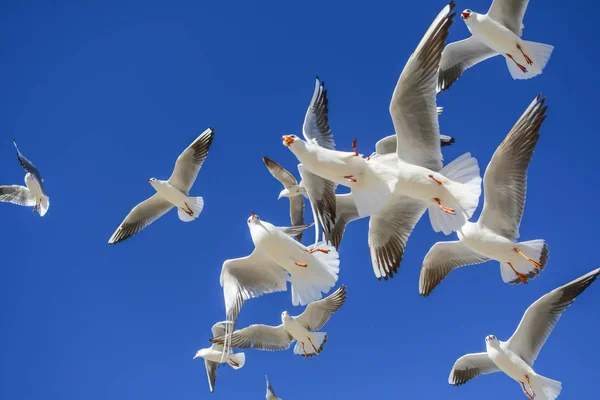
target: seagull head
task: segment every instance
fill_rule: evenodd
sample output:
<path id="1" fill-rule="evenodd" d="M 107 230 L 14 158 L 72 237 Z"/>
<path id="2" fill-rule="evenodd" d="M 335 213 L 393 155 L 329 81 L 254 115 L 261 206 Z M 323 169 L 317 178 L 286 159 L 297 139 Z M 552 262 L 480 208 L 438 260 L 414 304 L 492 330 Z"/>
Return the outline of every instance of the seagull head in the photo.
<path id="1" fill-rule="evenodd" d="M 282 321 L 290 320 L 291 318 L 288 312 L 289 311 L 284 311 L 283 313 L 282 311 L 281 317 Z"/>
<path id="2" fill-rule="evenodd" d="M 288 197 L 288 198 L 297 196 L 301 194 L 306 192 L 305 188 L 303 186 L 297 185 L 295 186 L 283 189 L 280 193 L 278 197 L 278 200 L 282 198 L 283 197 Z"/>
<path id="3" fill-rule="evenodd" d="M 154 186 L 157 182 L 158 184 L 158 180 L 156 178 L 152 177 L 153 178 L 149 178 L 148 181 L 150 184 Z"/>
<path id="4" fill-rule="evenodd" d="M 205 354 L 207 349 L 201 349 L 200 351 L 199 349 L 193 358 L 194 359 L 195 359 L 199 358 L 204 357 Z"/>
<path id="5" fill-rule="evenodd" d="M 469 19 L 473 13 L 474 12 L 469 9 L 465 9 L 461 14 L 461 18 L 466 21 L 465 22 L 469 20 Z"/>
<path id="6" fill-rule="evenodd" d="M 282 138 L 284 146 L 289 147 L 295 142 L 300 139 L 295 135 L 284 135 Z"/>
<path id="7" fill-rule="evenodd" d="M 499 342 L 496 336 L 492 335 L 488 335 L 485 339 L 486 343 L 486 345 L 494 345 L 499 343 Z"/>
<path id="8" fill-rule="evenodd" d="M 258 216 L 253 212 L 252 212 L 250 217 L 248 218 L 247 223 L 250 225 L 256 223 L 260 221 L 260 217 Z"/>

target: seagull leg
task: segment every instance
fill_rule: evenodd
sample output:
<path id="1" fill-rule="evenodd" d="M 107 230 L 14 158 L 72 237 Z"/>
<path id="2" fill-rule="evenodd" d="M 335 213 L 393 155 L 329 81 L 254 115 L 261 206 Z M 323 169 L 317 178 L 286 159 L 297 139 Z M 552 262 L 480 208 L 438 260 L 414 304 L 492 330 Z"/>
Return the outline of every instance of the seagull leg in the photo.
<path id="1" fill-rule="evenodd" d="M 327 254 L 331 251 L 326 249 L 320 248 L 314 248 L 316 249 L 306 250 L 309 254 L 312 254 L 316 252 L 321 252 Z"/>
<path id="2" fill-rule="evenodd" d="M 37 202 L 33 208 L 32 213 L 35 213 L 37 211 L 39 203 L 38 204 Z"/>
<path id="3" fill-rule="evenodd" d="M 523 391 L 530 400 L 533 400 L 534 396 L 531 395 L 527 390 L 524 384 L 524 382 L 520 382 L 522 386 L 522 389 Z"/>
<path id="4" fill-rule="evenodd" d="M 193 216 L 193 212 L 187 203 L 184 203 L 187 208 L 187 210 L 183 209 L 182 210 L 187 214 L 191 216 Z"/>
<path id="5" fill-rule="evenodd" d="M 232 358 L 229 358 L 229 362 L 232 366 L 237 367 L 239 367 L 239 363 L 235 362 Z"/>
<path id="6" fill-rule="evenodd" d="M 434 181 L 439 185 L 441 186 L 442 184 L 443 183 L 435 178 L 434 177 L 431 173 L 430 175 L 427 176 L 432 179 Z"/>
<path id="7" fill-rule="evenodd" d="M 535 392 L 532 387 L 530 381 L 529 376 L 527 375 L 525 375 L 528 385 L 531 391 L 532 397 L 531 396 L 532 400 L 536 395 Z"/>
<path id="8" fill-rule="evenodd" d="M 453 208 L 447 207 L 442 205 L 440 199 L 438 198 L 434 198 L 434 200 L 439 206 L 441 210 L 451 215 L 456 215 L 455 211 Z"/>
<path id="9" fill-rule="evenodd" d="M 304 352 L 304 357 L 308 357 L 308 355 L 305 349 L 305 347 L 304 342 L 299 342 L 302 344 L 303 354 Z"/>
<path id="10" fill-rule="evenodd" d="M 517 49 L 520 50 L 525 59 L 529 66 L 533 64 L 533 62 L 530 57 L 526 54 L 524 52 L 522 48 L 518 43 L 517 45 Z"/>
<path id="11" fill-rule="evenodd" d="M 355 153 L 354 156 L 359 156 L 359 154 L 357 150 L 357 141 L 356 137 L 355 137 L 352 142 L 352 147 Z"/>
<path id="12" fill-rule="evenodd" d="M 305 268 L 308 266 L 306 265 L 308 264 L 304 263 L 295 262 L 295 264 L 296 266 Z"/>
<path id="13" fill-rule="evenodd" d="M 527 276 L 519 272 L 513 267 L 512 263 L 508 262 L 510 263 L 507 263 L 511 268 L 518 278 L 522 282 L 525 284 L 527 284 Z"/>
<path id="14" fill-rule="evenodd" d="M 516 65 L 520 68 L 523 73 L 527 73 L 527 68 L 516 61 L 512 55 L 508 53 L 507 52 L 507 57 L 514 61 Z"/>
<path id="15" fill-rule="evenodd" d="M 311 339 L 310 336 L 308 339 L 316 354 L 318 354 L 318 351 Z"/>
<path id="16" fill-rule="evenodd" d="M 348 175 L 344 176 L 344 178 L 349 180 L 354 183 L 358 182 L 357 181 L 356 178 L 353 177 L 353 175 Z"/>
<path id="17" fill-rule="evenodd" d="M 526 255 L 520 250 L 518 248 L 514 248 L 515 253 L 516 252 L 525 258 L 537 268 L 540 269 L 542 268 L 542 264 L 537 261 L 532 259 Z"/>

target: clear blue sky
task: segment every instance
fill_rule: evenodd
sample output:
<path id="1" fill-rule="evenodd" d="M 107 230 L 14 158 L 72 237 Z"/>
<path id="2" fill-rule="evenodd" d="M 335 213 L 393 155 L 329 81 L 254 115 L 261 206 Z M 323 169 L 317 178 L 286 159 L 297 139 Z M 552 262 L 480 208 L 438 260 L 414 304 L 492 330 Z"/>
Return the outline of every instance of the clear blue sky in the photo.
<path id="1" fill-rule="evenodd" d="M 459 389 L 446 384 L 453 362 L 465 353 L 485 350 L 484 336 L 494 334 L 504 341 L 513 333 L 525 309 L 541 295 L 597 267 L 598 176 L 597 151 L 597 4 L 532 0 L 525 18 L 524 38 L 557 46 L 543 75 L 528 81 L 512 81 L 502 58 L 492 59 L 468 71 L 437 103 L 446 109 L 441 117 L 442 132 L 457 137 L 457 143 L 443 152 L 448 161 L 469 150 L 484 167 L 514 122 L 539 91 L 548 97 L 549 111 L 529 172 L 527 204 L 521 229 L 522 240 L 544 238 L 549 242 L 550 260 L 546 270 L 526 287 L 503 284 L 497 262 L 456 271 L 427 299 L 418 296 L 418 278 L 423 257 L 434 242 L 453 238 L 434 233 L 425 217 L 411 236 L 399 275 L 383 283 L 373 276 L 367 245 L 368 220 L 351 223 L 342 244 L 340 282 L 348 286 L 348 302 L 325 328 L 330 337 L 321 356 L 307 360 L 286 352 L 247 351 L 247 365 L 237 372 L 226 366 L 219 369 L 215 393 L 210 396 L 203 361 L 191 360 L 197 349 L 207 346 L 212 324 L 225 316 L 219 276 L 223 260 L 248 255 L 253 247 L 245 221 L 252 211 L 276 225 L 289 225 L 287 200 L 276 201 L 280 187 L 261 163 L 264 154 L 295 172 L 296 159 L 280 142 L 283 133 L 299 133 L 317 74 L 326 81 L 330 100 L 330 121 L 339 149 L 349 150 L 356 135 L 360 152 L 370 154 L 376 141 L 394 131 L 387 107 L 396 81 L 410 53 L 446 1 L 380 2 L 266 1 L 256 5 L 245 2 L 149 2 L 14 2 L 4 4 L 0 21 L 0 184 L 22 184 L 24 175 L 10 140 L 16 138 L 23 153 L 40 168 L 52 204 L 44 219 L 21 207 L 0 203 L 2 264 L 0 268 L 0 399 L 230 399 L 234 394 L 263 399 L 265 372 L 283 399 L 500 399 L 524 397 L 517 383 L 500 374 L 478 378 Z M 600 284 L 587 290 L 565 314 L 534 365 L 539 373 L 563 382 L 563 399 L 597 397 L 597 374 Z M 148 177 L 168 178 L 178 154 L 209 125 L 217 130 L 213 146 L 191 194 L 205 196 L 205 210 L 197 221 L 185 224 L 173 211 L 136 236 L 114 247 L 106 241 L 133 206 L 154 193 Z M 238 326 L 256 323 L 279 324 L 281 310 L 299 313 L 287 291 L 246 302 Z M 456 6 L 486 12 L 491 0 L 470 0 Z M 457 17 L 449 40 L 465 39 L 469 31 Z"/>

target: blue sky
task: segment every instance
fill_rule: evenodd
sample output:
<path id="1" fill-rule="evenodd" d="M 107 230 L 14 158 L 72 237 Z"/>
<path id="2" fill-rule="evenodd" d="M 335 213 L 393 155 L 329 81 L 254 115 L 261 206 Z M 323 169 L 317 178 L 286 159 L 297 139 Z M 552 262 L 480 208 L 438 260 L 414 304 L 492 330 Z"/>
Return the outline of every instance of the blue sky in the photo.
<path id="1" fill-rule="evenodd" d="M 483 351 L 488 333 L 506 341 L 529 305 L 546 292 L 596 268 L 597 174 L 596 112 L 597 70 L 595 4 L 532 0 L 525 21 L 524 38 L 557 46 L 543 75 L 528 81 L 512 81 L 502 58 L 489 60 L 468 71 L 437 103 L 446 109 L 440 119 L 442 132 L 457 137 L 457 143 L 443 152 L 448 161 L 469 150 L 484 167 L 514 122 L 539 91 L 548 97 L 549 111 L 529 171 L 527 204 L 521 229 L 522 240 L 544 238 L 549 242 L 550 260 L 546 270 L 526 287 L 503 284 L 497 262 L 455 271 L 428 299 L 418 296 L 418 278 L 423 257 L 434 242 L 453 238 L 434 233 L 425 217 L 411 235 L 399 275 L 384 283 L 373 276 L 367 245 L 367 219 L 350 224 L 342 244 L 340 281 L 348 286 L 348 302 L 325 328 L 330 337 L 321 356 L 307 360 L 286 352 L 247 351 L 247 366 L 236 372 L 226 366 L 219 369 L 215 394 L 210 395 L 202 360 L 191 360 L 197 349 L 207 346 L 212 324 L 224 317 L 223 295 L 218 280 L 223 260 L 248 255 L 253 247 L 245 221 L 252 211 L 276 225 L 289 225 L 287 200 L 276 201 L 280 186 L 266 171 L 260 157 L 266 155 L 295 172 L 296 158 L 280 143 L 282 133 L 300 133 L 305 110 L 312 94 L 315 74 L 325 80 L 330 100 L 330 121 L 339 149 L 348 150 L 355 135 L 361 152 L 369 154 L 377 140 L 394 131 L 387 107 L 399 73 L 424 32 L 446 2 L 259 2 L 148 2 L 15 2 L 4 4 L 0 24 L 0 183 L 22 184 L 24 175 L 10 140 L 16 138 L 23 153 L 41 170 L 52 205 L 44 219 L 21 207 L 0 203 L 2 265 L 0 269 L 0 399 L 230 399 L 233 395 L 264 396 L 264 373 L 268 373 L 278 394 L 286 400 L 351 398 L 500 399 L 524 397 L 518 384 L 503 374 L 481 377 L 458 389 L 446 383 L 453 362 L 465 353 Z M 148 177 L 169 178 L 176 157 L 198 134 L 211 125 L 217 130 L 212 148 L 191 194 L 205 196 L 205 210 L 197 221 L 185 224 L 172 211 L 140 234 L 114 247 L 106 241 L 133 206 L 154 193 Z M 563 382 L 563 399 L 596 396 L 598 347 L 593 332 L 600 330 L 598 283 L 583 294 L 558 324 L 535 365 L 538 373 Z M 281 311 L 302 312 L 291 305 L 289 291 L 246 302 L 238 326 L 256 323 L 279 324 Z M 452 41 L 465 38 L 469 32 L 458 17 L 449 35 Z M 491 1 L 472 0 L 456 6 L 485 12 Z"/>

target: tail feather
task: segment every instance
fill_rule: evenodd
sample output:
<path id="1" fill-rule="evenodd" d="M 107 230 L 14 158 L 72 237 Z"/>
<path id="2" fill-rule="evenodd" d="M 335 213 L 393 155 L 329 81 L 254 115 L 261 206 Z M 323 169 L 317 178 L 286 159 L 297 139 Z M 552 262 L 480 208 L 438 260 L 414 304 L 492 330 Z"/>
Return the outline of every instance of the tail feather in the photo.
<path id="1" fill-rule="evenodd" d="M 550 58 L 554 48 L 554 46 L 546 44 L 535 42 L 529 41 L 525 41 L 525 46 L 529 48 L 529 49 L 532 54 L 531 58 L 535 61 L 533 66 L 536 66 L 541 72 L 545 67 Z M 537 66 L 534 64 L 537 63 Z"/>
<path id="2" fill-rule="evenodd" d="M 307 358 L 315 356 L 321 353 L 324 345 L 327 341 L 327 332 L 312 332 L 309 341 L 308 338 L 303 342 L 297 341 L 294 350 L 294 354 Z"/>
<path id="3" fill-rule="evenodd" d="M 542 400 L 553 400 L 557 398 L 560 394 L 562 390 L 562 383 L 537 374 L 530 378 L 531 387 L 535 393 L 536 397 Z"/>
<path id="4" fill-rule="evenodd" d="M 178 215 L 180 219 L 185 222 L 189 222 L 199 217 L 199 216 L 202 211 L 204 206 L 204 202 L 202 197 L 188 197 L 186 204 L 189 208 L 189 210 L 185 210 L 181 208 L 178 208 Z M 192 211 L 191 215 L 186 211 Z"/>
<path id="5" fill-rule="evenodd" d="M 237 370 L 238 369 L 242 368 L 245 364 L 245 353 L 238 353 L 234 354 L 230 354 L 228 358 L 228 363 L 232 368 Z"/>
<path id="6" fill-rule="evenodd" d="M 539 268 L 522 256 L 515 252 L 514 258 L 511 263 L 515 270 L 524 275 L 529 279 L 534 279 L 543 270 L 547 263 L 549 251 L 547 245 L 543 239 L 538 239 L 519 243 L 515 243 L 515 247 L 523 252 L 527 256 L 536 261 L 541 265 Z M 504 282 L 512 284 L 518 284 L 522 283 L 513 270 L 507 263 L 503 262 L 501 265 L 501 275 Z"/>
<path id="7" fill-rule="evenodd" d="M 328 250 L 328 253 L 316 252 L 312 254 L 312 259 L 317 262 L 313 262 L 305 269 L 299 270 L 295 273 L 292 273 L 289 279 L 291 283 L 293 305 L 305 305 L 322 298 L 322 293 L 327 293 L 337 282 L 339 270 L 339 255 L 334 246 L 326 242 L 322 242 L 308 247 L 308 249 L 319 248 Z"/>
<path id="8" fill-rule="evenodd" d="M 428 207 L 431 224 L 436 232 L 442 231 L 445 234 L 449 234 L 463 226 L 466 221 L 472 216 L 478 205 L 481 192 L 481 180 L 479 167 L 476 159 L 471 156 L 470 153 L 465 153 L 444 167 L 439 173 L 448 179 L 443 184 L 449 194 L 441 199 L 443 206 L 454 209 L 456 215 L 452 215 L 442 210 L 438 204 L 432 201 Z"/>
<path id="9" fill-rule="evenodd" d="M 508 69 L 513 79 L 529 79 L 541 74 L 547 63 L 553 51 L 554 47 L 551 45 L 528 41 L 523 41 L 522 44 L 523 51 L 532 59 L 533 64 L 529 65 L 519 51 L 513 52 L 512 59 L 509 57 L 505 57 Z M 519 62 L 525 69 L 523 72 L 515 62 Z"/>

